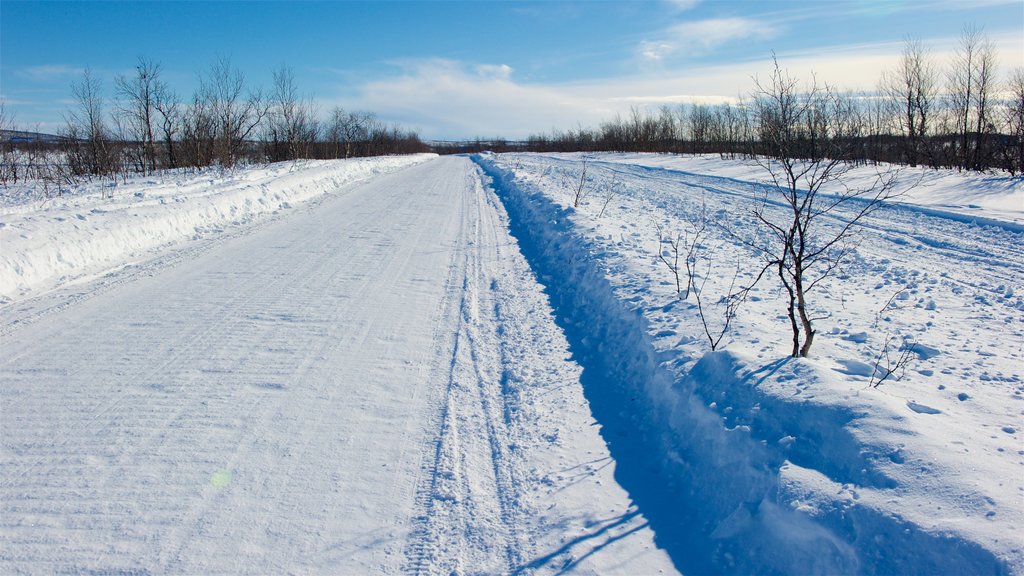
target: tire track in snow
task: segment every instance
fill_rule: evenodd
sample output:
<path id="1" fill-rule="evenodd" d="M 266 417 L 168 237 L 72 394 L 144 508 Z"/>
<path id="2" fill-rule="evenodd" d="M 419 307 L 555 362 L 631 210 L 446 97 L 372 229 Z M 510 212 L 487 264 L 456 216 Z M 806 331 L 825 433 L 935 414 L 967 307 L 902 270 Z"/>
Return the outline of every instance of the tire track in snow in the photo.
<path id="1" fill-rule="evenodd" d="M 462 278 L 458 308 L 450 313 L 458 318 L 445 373 L 445 398 L 440 413 L 437 437 L 416 498 L 420 512 L 406 552 L 408 574 L 438 574 L 459 573 L 465 570 L 504 574 L 523 564 L 524 545 L 517 531 L 519 481 L 510 448 L 510 435 L 505 410 L 499 335 L 493 291 L 496 283 L 494 264 L 500 262 L 494 206 L 487 204 L 477 171 L 469 175 L 463 212 L 474 217 L 463 222 Z"/>

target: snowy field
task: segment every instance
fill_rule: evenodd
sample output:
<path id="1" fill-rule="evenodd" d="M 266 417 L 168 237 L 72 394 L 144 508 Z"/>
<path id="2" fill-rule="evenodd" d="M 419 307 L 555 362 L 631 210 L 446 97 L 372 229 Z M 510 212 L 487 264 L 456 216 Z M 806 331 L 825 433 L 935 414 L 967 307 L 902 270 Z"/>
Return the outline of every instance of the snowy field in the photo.
<path id="1" fill-rule="evenodd" d="M 903 200 L 870 216 L 844 269 L 812 296 L 819 332 L 810 359 L 788 359 L 790 338 L 777 280 L 760 281 L 712 353 L 693 296 L 680 298 L 659 235 L 687 232 L 700 212 L 710 216 L 697 267 L 712 329 L 721 321 L 713 298 L 734 278 L 750 281 L 752 255 L 735 237 L 755 229 L 749 207 L 764 187 L 757 166 L 710 157 L 601 154 L 581 155 L 488 154 L 468 159 L 425 156 L 277 164 L 266 167 L 89 184 L 58 198 L 40 198 L 27 189 L 6 192 L 0 213 L 0 573 L 577 573 L 1024 574 L 1024 184 L 1017 178 L 905 169 L 899 179 L 912 187 Z M 905 376 L 872 387 L 880 353 L 914 343 Z M 858 168 L 847 182 L 869 182 L 873 168 Z M 571 208 L 581 180 L 585 191 L 580 207 Z"/>
<path id="2" fill-rule="evenodd" d="M 701 241 L 697 282 L 706 277 L 704 305 L 725 292 L 739 265 L 739 285 L 759 269 L 755 255 L 735 240 L 737 233 L 757 229 L 751 211 L 768 175 L 748 162 L 660 155 L 588 155 L 585 175 L 581 155 L 486 155 L 480 160 L 512 215 L 513 231 L 549 293 L 584 371 L 584 387 L 600 422 L 622 421 L 638 440 L 623 440 L 605 432 L 614 457 L 659 471 L 658 482 L 675 487 L 650 519 L 661 543 L 672 551 L 683 571 L 817 573 L 1024 573 L 1024 294 L 1024 183 L 1019 179 L 905 169 L 899 179 L 914 184 L 901 205 L 882 209 L 868 219 L 847 265 L 813 297 L 819 334 L 810 359 L 788 360 L 791 338 L 779 282 L 769 275 L 750 295 L 718 349 L 712 353 L 692 293 L 687 300 L 677 296 L 674 276 L 656 254 L 671 254 L 658 236 L 694 230 L 694 215 L 705 209 L 711 223 Z M 904 341 L 915 344 L 904 379 L 870 387 L 886 339 L 894 353 Z M 650 490 L 651 478 L 622 478 L 631 495 Z M 847 183 L 869 182 L 877 170 L 870 166 L 850 172 Z M 677 543 L 660 539 L 685 517 Z M 582 178 L 585 197 L 577 209 L 571 208 Z M 721 325 L 721 310 L 710 308 L 712 330 Z"/>

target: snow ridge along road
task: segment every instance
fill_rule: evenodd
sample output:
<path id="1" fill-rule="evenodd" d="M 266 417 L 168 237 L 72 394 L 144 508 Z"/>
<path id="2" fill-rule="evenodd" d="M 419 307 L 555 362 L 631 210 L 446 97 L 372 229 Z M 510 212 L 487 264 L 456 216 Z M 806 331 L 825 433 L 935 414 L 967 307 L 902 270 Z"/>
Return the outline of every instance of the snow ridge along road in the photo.
<path id="1" fill-rule="evenodd" d="M 278 573 L 293 572 L 447 574 L 459 572 L 558 572 L 573 569 L 611 573 L 674 571 L 671 559 L 656 547 L 648 524 L 613 477 L 616 469 L 592 418 L 564 336 L 552 320 L 550 306 L 508 231 L 508 218 L 494 194 L 481 186 L 479 170 L 465 158 L 441 158 L 357 185 L 245 233 L 223 238 L 192 257 L 155 264 L 113 286 L 93 283 L 96 294 L 19 324 L 5 314 L 0 335 L 0 572 Z"/>

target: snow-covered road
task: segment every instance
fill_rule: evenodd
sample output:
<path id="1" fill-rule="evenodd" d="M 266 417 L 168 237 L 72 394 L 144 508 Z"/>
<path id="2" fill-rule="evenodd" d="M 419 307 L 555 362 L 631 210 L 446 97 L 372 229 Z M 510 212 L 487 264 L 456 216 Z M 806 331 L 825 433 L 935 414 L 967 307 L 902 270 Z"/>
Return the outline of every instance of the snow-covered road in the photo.
<path id="1" fill-rule="evenodd" d="M 671 559 L 653 545 L 653 533 L 613 476 L 615 467 L 591 417 L 567 345 L 543 293 L 507 231 L 507 217 L 492 191 L 482 188 L 476 166 L 465 158 L 442 158 L 348 187 L 262 225 L 209 242 L 189 255 L 145 263 L 115 282 L 96 282 L 10 308 L 0 327 L 0 440 L 0 572 L 301 573 L 421 573 L 555 571 L 576 567 L 605 572 L 647 573 L 673 569 Z"/>

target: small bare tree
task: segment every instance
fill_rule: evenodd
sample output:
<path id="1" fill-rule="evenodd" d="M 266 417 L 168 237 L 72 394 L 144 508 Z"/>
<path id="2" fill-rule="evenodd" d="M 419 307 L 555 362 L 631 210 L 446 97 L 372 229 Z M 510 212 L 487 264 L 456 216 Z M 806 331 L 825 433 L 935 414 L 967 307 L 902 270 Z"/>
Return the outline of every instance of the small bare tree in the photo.
<path id="1" fill-rule="evenodd" d="M 573 188 L 574 196 L 573 207 L 577 209 L 585 197 L 587 192 L 586 186 L 589 156 L 585 155 L 581 159 L 581 169 L 579 178 Z"/>
<path id="2" fill-rule="evenodd" d="M 666 267 L 673 276 L 677 295 L 683 299 L 688 298 L 691 286 L 688 281 L 686 288 L 686 294 L 683 296 L 681 270 L 679 264 L 680 256 L 687 240 L 684 236 L 685 232 L 678 232 L 674 234 L 667 233 L 660 223 L 655 222 L 658 241 L 656 252 L 657 257 Z"/>
<path id="3" fill-rule="evenodd" d="M 701 244 L 707 225 L 706 209 L 702 203 L 701 211 L 694 217 L 690 219 L 690 227 L 673 234 L 668 233 L 662 225 L 656 221 L 654 223 L 658 238 L 657 257 L 673 275 L 675 282 L 677 294 L 684 300 L 688 299 L 694 288 L 697 262 L 700 255 Z M 683 270 L 680 267 L 680 257 L 682 257 Z M 686 282 L 685 290 L 682 285 L 684 278 Z"/>
<path id="4" fill-rule="evenodd" d="M 798 82 L 775 62 L 773 73 L 767 83 L 755 79 L 754 114 L 760 130 L 760 143 L 764 154 L 755 159 L 769 176 L 769 184 L 751 212 L 763 231 L 762 237 L 744 241 L 762 256 L 765 270 L 774 269 L 787 295 L 786 308 L 792 332 L 792 356 L 808 356 L 815 336 L 809 294 L 838 269 L 854 247 L 854 230 L 863 219 L 897 196 L 895 189 L 897 171 L 879 172 L 872 185 L 856 188 L 845 186 L 842 179 L 852 166 L 845 159 L 860 127 L 850 101 L 828 86 L 814 80 L 802 91 L 798 89 Z M 837 188 L 827 193 L 822 190 L 827 184 Z"/>
<path id="5" fill-rule="evenodd" d="M 200 90 L 193 94 L 192 103 L 182 111 L 181 122 L 181 145 L 184 165 L 192 167 L 202 167 L 211 165 L 215 158 L 215 147 L 217 138 L 216 125 L 212 110 L 212 106 Z"/>
<path id="6" fill-rule="evenodd" d="M 179 99 L 176 93 L 164 82 L 159 82 L 155 85 L 153 106 L 159 117 L 158 124 L 162 140 L 164 144 L 166 157 L 166 166 L 171 169 L 178 167 L 178 160 L 175 150 L 175 138 L 181 129 L 182 111 Z"/>
<path id="7" fill-rule="evenodd" d="M 331 116 L 326 128 L 326 134 L 334 149 L 336 158 L 349 158 L 357 155 L 369 153 L 369 146 L 371 135 L 377 124 L 375 117 L 372 113 L 356 112 L 349 113 L 336 106 L 332 111 Z"/>
<path id="8" fill-rule="evenodd" d="M 308 157 L 312 146 L 317 136 L 317 128 L 311 103 L 300 100 L 297 86 L 292 69 L 283 64 L 273 75 L 274 83 L 266 137 L 269 145 L 269 157 L 271 161 L 293 160 L 302 157 Z"/>
<path id="9" fill-rule="evenodd" d="M 987 162 L 989 137 L 994 130 L 991 107 L 992 93 L 995 88 L 996 71 L 995 46 L 978 26 L 968 25 L 962 31 L 960 47 L 954 53 L 952 65 L 947 76 L 949 108 L 953 115 L 958 139 L 959 166 L 964 169 L 979 170 Z"/>

